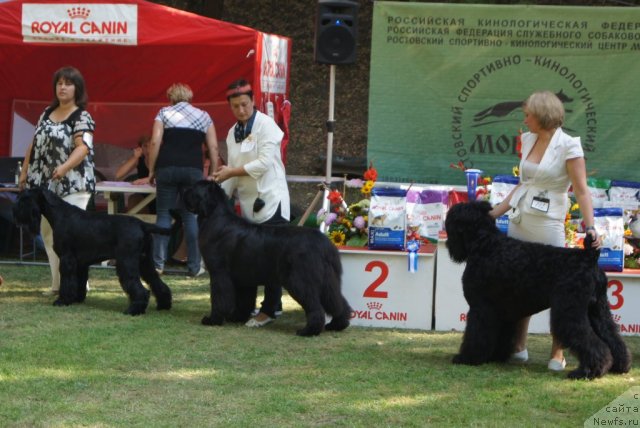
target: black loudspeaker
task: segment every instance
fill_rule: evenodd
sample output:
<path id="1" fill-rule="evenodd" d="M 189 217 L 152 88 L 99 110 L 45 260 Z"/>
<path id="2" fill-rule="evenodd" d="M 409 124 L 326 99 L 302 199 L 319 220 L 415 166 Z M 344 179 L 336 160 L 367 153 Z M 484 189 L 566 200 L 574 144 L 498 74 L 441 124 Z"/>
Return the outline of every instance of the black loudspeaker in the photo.
<path id="1" fill-rule="evenodd" d="M 315 44 L 314 58 L 316 62 L 327 64 L 350 64 L 356 62 L 357 16 L 359 5 L 355 1 L 339 0 L 319 0 L 316 21 Z"/>

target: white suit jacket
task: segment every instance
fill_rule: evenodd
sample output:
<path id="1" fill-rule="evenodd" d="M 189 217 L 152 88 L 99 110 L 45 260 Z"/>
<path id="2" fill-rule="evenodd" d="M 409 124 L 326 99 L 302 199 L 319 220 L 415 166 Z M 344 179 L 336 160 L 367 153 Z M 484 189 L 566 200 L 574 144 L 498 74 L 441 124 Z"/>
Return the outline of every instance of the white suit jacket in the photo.
<path id="1" fill-rule="evenodd" d="M 567 160 L 584 156 L 579 137 L 571 137 L 558 128 L 552 138 L 537 169 L 535 176 L 531 179 L 521 181 L 521 185 L 516 190 L 510 201 L 510 207 L 517 207 L 523 212 L 531 214 L 547 216 L 551 218 L 564 220 L 568 207 L 568 190 L 571 183 L 566 166 Z M 522 153 L 519 171 L 523 171 L 523 164 L 533 147 L 538 135 L 528 132 L 521 135 Z M 547 213 L 542 212 L 531 207 L 533 198 L 540 195 L 549 200 L 549 209 Z"/>
<path id="2" fill-rule="evenodd" d="M 242 143 L 236 143 L 234 135 L 234 126 L 230 128 L 226 139 L 227 149 L 227 165 L 231 167 L 238 167 L 243 166 L 249 175 L 229 179 L 222 183 L 223 188 L 230 197 L 236 190 L 243 216 L 255 223 L 261 223 L 271 218 L 275 213 L 280 203 L 282 217 L 288 220 L 290 216 L 290 201 L 286 178 L 285 170 L 281 157 L 280 145 L 284 134 L 275 121 L 258 110 L 250 134 Z M 253 204 L 258 196 L 265 202 L 265 206 L 258 212 L 253 213 Z"/>

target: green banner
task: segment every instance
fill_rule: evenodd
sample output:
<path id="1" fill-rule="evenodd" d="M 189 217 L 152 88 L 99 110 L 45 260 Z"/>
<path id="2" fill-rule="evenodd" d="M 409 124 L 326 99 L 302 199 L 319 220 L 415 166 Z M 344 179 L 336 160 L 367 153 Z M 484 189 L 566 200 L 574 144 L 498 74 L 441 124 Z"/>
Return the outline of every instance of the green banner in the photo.
<path id="1" fill-rule="evenodd" d="M 464 184 L 463 174 L 449 166 L 462 161 L 466 167 L 483 169 L 485 175 L 509 174 L 519 161 L 515 147 L 519 130 L 528 131 L 523 122 L 522 102 L 535 90 L 552 90 L 563 101 L 566 112 L 563 128 L 568 134 L 581 137 L 588 173 L 601 178 L 640 181 L 640 121 L 637 117 L 640 95 L 640 8 L 471 5 L 387 2 L 377 1 L 374 6 L 369 104 L 368 158 L 378 169 L 380 180 L 426 183 Z"/>

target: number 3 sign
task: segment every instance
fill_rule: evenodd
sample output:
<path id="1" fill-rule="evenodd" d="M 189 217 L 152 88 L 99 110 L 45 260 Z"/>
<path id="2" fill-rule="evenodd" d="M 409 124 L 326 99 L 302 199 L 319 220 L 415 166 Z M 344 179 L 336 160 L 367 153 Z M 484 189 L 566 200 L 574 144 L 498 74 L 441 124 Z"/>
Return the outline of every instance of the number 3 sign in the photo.
<path id="1" fill-rule="evenodd" d="M 608 279 L 608 288 L 607 286 L 609 304 L 614 320 L 618 326 L 622 335 L 640 335 L 640 311 L 637 310 L 640 299 L 640 275 L 623 272 L 624 273 L 615 273 L 611 272 L 607 273 Z"/>

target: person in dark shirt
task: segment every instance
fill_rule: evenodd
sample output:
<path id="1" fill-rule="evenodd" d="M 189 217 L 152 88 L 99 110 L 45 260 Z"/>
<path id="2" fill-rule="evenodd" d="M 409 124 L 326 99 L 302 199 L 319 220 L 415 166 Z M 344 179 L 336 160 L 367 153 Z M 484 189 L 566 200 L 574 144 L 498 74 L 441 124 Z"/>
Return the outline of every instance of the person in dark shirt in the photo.
<path id="1" fill-rule="evenodd" d="M 207 174 L 211 176 L 217 167 L 218 150 L 216 133 L 213 122 L 208 113 L 191 105 L 193 93 L 188 84 L 176 83 L 167 89 L 167 96 L 172 105 L 161 108 L 155 119 L 152 131 L 149 154 L 149 183 L 157 186 L 156 206 L 157 218 L 156 225 L 166 228 L 171 227 L 171 215 L 169 211 L 176 208 L 179 210 L 187 246 L 187 266 L 189 275 L 195 277 L 204 273 L 197 241 L 198 230 L 196 216 L 186 210 L 180 196 L 184 190 L 204 178 L 203 169 L 203 144 L 205 144 L 212 160 Z M 156 269 L 162 273 L 167 257 L 169 236 L 154 235 L 154 260 Z"/>

